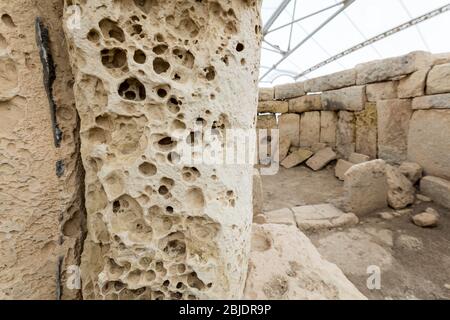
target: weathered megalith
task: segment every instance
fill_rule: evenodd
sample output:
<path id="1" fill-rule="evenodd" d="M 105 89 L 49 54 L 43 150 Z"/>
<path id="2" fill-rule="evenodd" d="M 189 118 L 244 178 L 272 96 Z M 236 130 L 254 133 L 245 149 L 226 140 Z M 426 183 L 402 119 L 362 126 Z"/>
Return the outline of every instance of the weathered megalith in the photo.
<path id="1" fill-rule="evenodd" d="M 82 248 L 84 215 L 80 185 L 79 147 L 77 129 L 78 123 L 71 84 L 73 80 L 66 48 L 60 45 L 65 42 L 61 19 L 63 8 L 60 0 L 22 0 L 18 1 L 0 1 L 0 300 L 9 299 L 74 299 L 80 296 L 76 274 Z M 40 52 L 44 54 L 51 54 L 53 63 L 47 59 L 41 62 Z M 39 34 L 35 39 L 36 17 L 40 17 Z M 45 69 L 49 71 L 49 76 L 44 80 Z"/>
<path id="2" fill-rule="evenodd" d="M 252 165 L 185 163 L 178 147 L 187 144 L 207 146 L 210 142 L 200 129 L 215 129 L 220 143 L 229 129 L 243 129 L 254 132 L 257 106 L 260 36 L 259 1 L 235 0 L 220 1 L 168 0 L 99 0 L 87 1 L 65 0 L 75 14 L 65 16 L 65 26 L 75 78 L 75 92 L 77 107 L 81 120 L 81 152 L 86 174 L 86 204 L 88 233 L 84 248 L 81 271 L 84 299 L 179 299 L 238 298 L 242 296 L 247 272 L 252 216 Z"/>

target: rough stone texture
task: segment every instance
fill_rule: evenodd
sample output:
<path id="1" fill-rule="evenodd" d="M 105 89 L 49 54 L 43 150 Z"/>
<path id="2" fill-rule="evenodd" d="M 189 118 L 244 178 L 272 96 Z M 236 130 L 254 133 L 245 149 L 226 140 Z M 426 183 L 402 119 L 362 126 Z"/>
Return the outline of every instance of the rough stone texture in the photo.
<path id="1" fill-rule="evenodd" d="M 450 93 L 450 63 L 445 64 L 437 65 L 432 68 L 428 74 L 426 87 L 426 91 L 427 95 L 437 94 L 444 93 Z"/>
<path id="2" fill-rule="evenodd" d="M 373 159 L 377 158 L 377 143 L 378 137 L 377 114 L 377 109 L 375 103 L 366 103 L 365 109 L 363 111 L 355 113 L 356 122 L 355 145 L 355 150 L 356 152 L 368 155 L 369 157 Z"/>
<path id="3" fill-rule="evenodd" d="M 323 168 L 329 163 L 337 158 L 337 154 L 335 153 L 331 147 L 329 147 L 319 151 L 313 156 L 307 160 L 306 165 L 315 171 L 321 170 Z"/>
<path id="4" fill-rule="evenodd" d="M 346 70 L 323 76 L 317 78 L 311 79 L 305 81 L 304 86 L 306 92 L 319 92 L 337 89 L 353 86 L 356 84 L 356 73 L 355 69 Z"/>
<path id="5" fill-rule="evenodd" d="M 450 109 L 450 93 L 445 93 L 447 94 L 441 94 L 433 95 L 418 97 L 413 99 L 412 108 L 412 109 L 416 110 L 425 109 Z"/>
<path id="6" fill-rule="evenodd" d="M 412 184 L 414 184 L 419 181 L 419 180 L 422 176 L 423 172 L 423 169 L 419 164 L 411 162 L 403 162 L 398 168 L 401 174 L 402 174 L 411 181 Z"/>
<path id="7" fill-rule="evenodd" d="M 363 110 L 366 99 L 365 86 L 354 86 L 336 90 L 328 91 L 322 93 L 322 106 L 323 110 L 330 111 L 337 111 L 341 110 L 354 111 L 359 111 Z"/>
<path id="8" fill-rule="evenodd" d="M 415 72 L 410 75 L 399 80 L 398 86 L 397 90 L 398 98 L 409 98 L 416 97 L 424 95 L 426 80 L 429 71 L 429 67 L 425 69 L 421 69 Z"/>
<path id="9" fill-rule="evenodd" d="M 427 176 L 422 178 L 420 182 L 420 189 L 421 193 L 422 193 L 430 198 L 435 202 L 445 207 L 450 209 L 450 181 L 437 177 L 431 176 Z"/>
<path id="10" fill-rule="evenodd" d="M 378 130 L 378 156 L 383 159 L 391 163 L 400 163 L 406 160 L 407 158 L 408 133 L 410 120 L 412 114 L 411 105 L 411 100 L 407 99 L 395 99 L 391 100 L 383 100 L 377 102 Z"/>
<path id="11" fill-rule="evenodd" d="M 288 111 L 288 102 L 286 101 L 277 101 L 271 100 L 273 101 L 259 101 L 258 106 L 258 112 L 261 113 L 287 113 Z"/>
<path id="12" fill-rule="evenodd" d="M 318 142 L 320 142 L 320 128 L 321 124 L 320 119 L 320 112 L 316 111 L 306 112 L 301 114 L 300 125 L 300 147 L 309 147 Z"/>
<path id="13" fill-rule="evenodd" d="M 258 170 L 254 168 L 253 175 L 253 218 L 258 215 L 263 214 L 263 207 L 264 201 L 263 192 L 263 188 L 261 176 Z"/>
<path id="14" fill-rule="evenodd" d="M 336 134 L 338 117 L 336 112 L 330 111 L 321 111 L 320 116 L 320 123 L 321 121 L 320 130 L 320 142 L 325 143 L 330 146 L 335 146 L 336 142 Z"/>
<path id="15" fill-rule="evenodd" d="M 270 101 L 274 99 L 274 88 L 272 87 L 270 88 L 259 88 L 258 100 L 261 101 Z"/>
<path id="16" fill-rule="evenodd" d="M 348 159 L 351 153 L 355 152 L 355 113 L 346 111 L 340 111 L 338 115 L 338 119 L 336 135 L 336 149 L 339 156 Z"/>
<path id="17" fill-rule="evenodd" d="M 188 143 L 196 144 L 194 128 L 200 123 L 203 127 L 216 129 L 222 142 L 226 129 L 253 130 L 256 114 L 260 35 L 259 1 L 167 1 L 80 1 L 80 28 L 65 27 L 75 74 L 75 93 L 81 121 L 82 157 L 86 172 L 86 203 L 88 226 L 82 261 L 83 298 L 88 299 L 212 299 L 237 299 L 242 297 L 247 269 L 252 217 L 252 188 L 253 170 L 252 165 L 194 164 L 176 160 L 189 155 L 178 152 Z M 211 138 L 204 136 L 203 145 L 211 142 Z"/>
<path id="18" fill-rule="evenodd" d="M 291 299 L 312 300 L 321 299 L 325 300 L 348 299 L 366 299 L 345 276 L 337 266 L 323 259 L 311 242 L 303 233 L 293 226 L 266 224 L 264 225 L 253 225 L 252 247 L 244 298 L 248 299 L 271 300 Z"/>
<path id="19" fill-rule="evenodd" d="M 418 226 L 423 227 L 433 227 L 437 226 L 439 219 L 439 215 L 434 209 L 430 208 L 429 207 L 426 211 L 419 214 L 415 215 L 412 217 L 412 221 Z"/>
<path id="20" fill-rule="evenodd" d="M 387 207 L 387 190 L 386 165 L 383 160 L 378 159 L 352 166 L 345 174 L 344 186 L 347 211 L 360 215 L 370 213 L 376 210 Z"/>
<path id="21" fill-rule="evenodd" d="M 388 188 L 387 198 L 389 206 L 395 209 L 403 209 L 409 205 L 414 203 L 415 197 L 415 189 L 411 181 L 402 174 L 398 168 L 388 165 L 386 167 L 386 176 L 387 180 Z"/>
<path id="22" fill-rule="evenodd" d="M 421 110 L 414 112 L 411 120 L 408 138 L 408 160 L 417 163 L 422 166 L 425 174 L 450 179 L 450 110 Z"/>
<path id="23" fill-rule="evenodd" d="M 76 131 L 78 123 L 71 84 L 72 76 L 64 43 L 61 15 L 63 11 L 61 0 L 44 0 L 0 1 L 0 210 L 0 299 L 79 299 L 79 289 L 70 290 L 66 285 L 68 266 L 78 266 L 82 248 L 84 215 L 80 185 L 80 171 L 78 152 L 79 145 Z M 43 83 L 43 70 L 35 37 L 35 19 L 38 15 L 49 29 L 50 48 L 56 67 L 56 78 L 51 89 L 56 105 L 56 118 L 63 135 L 60 148 L 55 148 L 48 100 Z M 56 173 L 57 160 L 64 164 L 64 171 L 58 179 Z"/>
<path id="24" fill-rule="evenodd" d="M 322 109 L 322 105 L 321 94 L 309 94 L 311 95 L 306 95 L 298 98 L 290 99 L 289 102 L 289 112 L 294 113 L 301 113 L 311 111 L 319 111 Z"/>
<path id="25" fill-rule="evenodd" d="M 296 114 L 288 113 L 290 114 L 282 114 L 279 118 L 279 134 L 281 139 L 286 136 L 290 138 L 291 145 L 295 146 L 299 146 L 299 142 L 300 132 L 299 134 L 300 126 L 300 115 Z"/>
<path id="26" fill-rule="evenodd" d="M 320 143 L 316 143 L 312 145 L 309 149 L 313 152 L 315 153 L 323 149 L 327 148 L 327 144 L 326 143 L 318 142 Z"/>
<path id="27" fill-rule="evenodd" d="M 364 84 L 389 80 L 401 76 L 410 74 L 425 66 L 429 65 L 431 62 L 431 54 L 426 52 L 416 51 L 403 56 L 396 57 L 373 61 L 357 65 L 356 68 L 357 75 L 356 80 L 356 84 Z"/>
<path id="28" fill-rule="evenodd" d="M 289 208 L 284 208 L 280 209 L 267 212 L 265 212 L 266 219 L 266 223 L 277 224 L 292 225 L 296 225 L 294 218 L 293 211 Z"/>
<path id="29" fill-rule="evenodd" d="M 397 91 L 398 81 L 388 81 L 386 82 L 382 82 L 370 84 L 366 85 L 366 93 L 367 101 L 371 102 L 375 102 L 381 100 L 393 99 L 397 98 Z"/>
<path id="30" fill-rule="evenodd" d="M 341 159 L 339 159 L 336 164 L 335 169 L 335 175 L 338 179 L 343 181 L 345 177 L 345 173 L 354 165 L 354 163 Z"/>
<path id="31" fill-rule="evenodd" d="M 349 157 L 349 159 L 348 160 L 353 163 L 356 164 L 368 161 L 370 160 L 370 157 L 366 155 L 357 153 L 352 153 Z"/>
<path id="32" fill-rule="evenodd" d="M 289 150 L 291 146 L 291 141 L 289 137 L 288 136 L 280 137 L 278 149 L 279 151 L 279 162 L 281 162 L 287 157 Z"/>
<path id="33" fill-rule="evenodd" d="M 305 95 L 304 85 L 303 82 L 294 82 L 296 83 L 291 83 L 280 85 L 275 86 L 274 89 L 274 96 L 276 100 L 282 100 L 289 99 L 302 96 Z"/>
<path id="34" fill-rule="evenodd" d="M 282 166 L 286 168 L 291 168 L 296 166 L 302 163 L 308 159 L 313 155 L 313 152 L 309 150 L 305 149 L 298 149 L 286 157 L 281 163 Z"/>
<path id="35" fill-rule="evenodd" d="M 334 218 L 341 216 L 344 212 L 330 204 L 317 204 L 319 205 L 314 205 L 300 206 L 292 208 L 296 221 L 311 220 L 329 219 Z"/>
<path id="36" fill-rule="evenodd" d="M 432 57 L 432 61 L 434 65 L 445 64 L 450 63 L 450 53 L 446 52 L 447 53 L 443 53 L 433 54 Z"/>

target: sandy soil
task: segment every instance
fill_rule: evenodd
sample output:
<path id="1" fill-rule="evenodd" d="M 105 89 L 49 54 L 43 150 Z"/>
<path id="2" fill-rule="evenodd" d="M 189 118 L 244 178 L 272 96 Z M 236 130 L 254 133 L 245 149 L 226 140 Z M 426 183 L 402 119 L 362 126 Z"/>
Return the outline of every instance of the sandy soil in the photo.
<path id="1" fill-rule="evenodd" d="M 375 213 L 361 218 L 360 224 L 350 228 L 329 230 L 308 235 L 321 253 L 328 260 L 337 264 L 361 292 L 371 299 L 450 299 L 450 211 L 434 204 L 422 202 L 413 206 L 413 213 L 418 213 L 431 206 L 440 212 L 441 218 L 438 227 L 430 229 L 417 227 L 411 222 L 409 214 L 390 220 L 384 220 L 377 217 Z M 331 202 L 342 196 L 343 191 L 342 182 L 335 178 L 333 165 L 316 173 L 305 167 L 301 166 L 287 170 L 282 168 L 276 176 L 263 176 L 264 200 L 264 210 L 270 210 L 301 205 Z M 369 276 L 368 266 L 378 266 L 381 272 L 381 289 L 368 290 L 366 282 Z"/>

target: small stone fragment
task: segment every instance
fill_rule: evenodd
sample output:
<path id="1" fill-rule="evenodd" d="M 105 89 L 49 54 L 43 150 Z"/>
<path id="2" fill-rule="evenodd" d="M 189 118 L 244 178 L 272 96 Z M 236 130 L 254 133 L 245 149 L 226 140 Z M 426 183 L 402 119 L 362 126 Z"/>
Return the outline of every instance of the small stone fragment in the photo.
<path id="1" fill-rule="evenodd" d="M 416 215 L 412 217 L 412 221 L 418 226 L 423 227 L 433 227 L 437 226 L 439 219 L 439 215 L 434 209 L 430 208 L 429 207 L 426 211 Z"/>
<path id="2" fill-rule="evenodd" d="M 323 168 L 330 162 L 336 159 L 337 157 L 336 153 L 334 152 L 332 148 L 328 147 L 328 148 L 323 149 L 318 152 L 306 162 L 306 165 L 312 169 L 312 170 L 317 171 Z"/>
<path id="3" fill-rule="evenodd" d="M 422 177 L 423 171 L 422 167 L 419 164 L 411 162 L 403 162 L 399 167 L 399 171 L 414 184 Z"/>
<path id="4" fill-rule="evenodd" d="M 297 151 L 292 153 L 285 158 L 281 163 L 282 166 L 288 169 L 296 166 L 302 163 L 311 157 L 314 153 L 309 150 L 305 149 L 298 149 Z"/>

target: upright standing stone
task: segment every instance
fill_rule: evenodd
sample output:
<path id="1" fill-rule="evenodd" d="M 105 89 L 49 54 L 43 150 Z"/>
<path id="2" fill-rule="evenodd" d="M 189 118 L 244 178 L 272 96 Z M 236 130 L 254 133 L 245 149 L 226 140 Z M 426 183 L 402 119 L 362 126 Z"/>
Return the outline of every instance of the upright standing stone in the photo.
<path id="1" fill-rule="evenodd" d="M 450 93 L 450 63 L 445 64 L 437 65 L 432 68 L 428 74 L 427 80 L 426 91 L 427 95 L 437 94 L 444 93 Z"/>
<path id="2" fill-rule="evenodd" d="M 355 116 L 353 112 L 344 111 L 340 111 L 339 113 L 337 126 L 336 137 L 336 147 L 339 157 L 348 158 L 355 150 Z"/>
<path id="3" fill-rule="evenodd" d="M 152 1 L 78 1 L 79 23 L 77 28 L 65 25 L 74 70 L 77 106 L 81 120 L 82 155 L 86 173 L 86 206 L 88 218 L 88 234 L 85 242 L 81 268 L 84 299 L 238 299 L 242 297 L 247 271 L 252 215 L 252 189 L 253 169 L 251 163 L 241 165 L 185 161 L 186 149 L 181 147 L 190 144 L 204 147 L 219 139 L 219 144 L 224 143 L 225 130 L 234 129 L 253 131 L 258 99 L 257 85 L 260 44 L 260 2 L 235 0 L 215 2 L 182 0 Z M 213 138 L 203 134 L 198 127 L 218 132 Z M 193 152 L 194 159 L 198 159 L 199 153 Z"/>
<path id="4" fill-rule="evenodd" d="M 299 146 L 299 139 L 300 119 L 300 115 L 296 114 L 292 114 L 291 113 L 287 114 L 282 114 L 279 118 L 279 130 L 280 139 L 286 136 L 289 137 L 292 146 Z"/>
<path id="5" fill-rule="evenodd" d="M 325 143 L 330 146 L 335 146 L 336 142 L 337 118 L 338 120 L 337 114 L 336 112 L 330 111 L 322 111 L 321 114 L 321 119 L 320 138 L 320 142 Z"/>
<path id="6" fill-rule="evenodd" d="M 355 148 L 356 152 L 367 155 L 373 159 L 377 158 L 377 141 L 378 137 L 377 118 L 377 112 L 376 103 L 366 103 L 365 109 L 363 111 L 355 113 L 356 121 L 356 135 Z"/>
<path id="7" fill-rule="evenodd" d="M 409 123 L 412 113 L 411 104 L 411 100 L 407 99 L 394 99 L 392 100 L 383 100 L 377 102 L 378 128 L 378 147 L 379 157 L 391 163 L 396 163 L 398 164 L 406 160 L 407 156 L 407 152 Z"/>
<path id="8" fill-rule="evenodd" d="M 319 142 L 320 138 L 320 111 L 313 111 L 311 112 L 306 112 L 301 115 L 300 126 L 300 147 L 310 147 L 315 143 Z"/>

